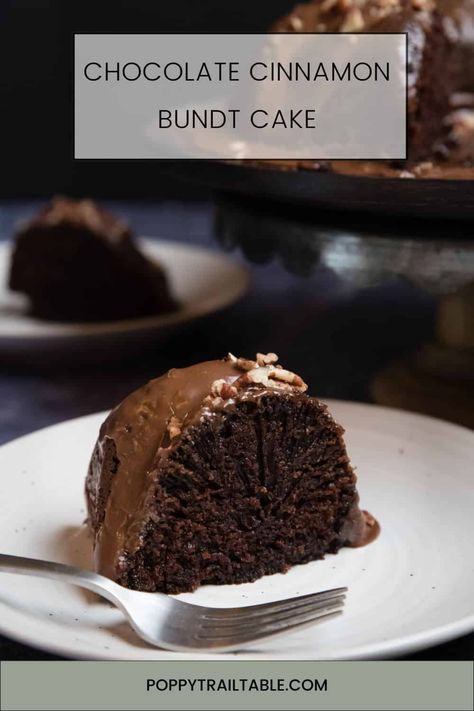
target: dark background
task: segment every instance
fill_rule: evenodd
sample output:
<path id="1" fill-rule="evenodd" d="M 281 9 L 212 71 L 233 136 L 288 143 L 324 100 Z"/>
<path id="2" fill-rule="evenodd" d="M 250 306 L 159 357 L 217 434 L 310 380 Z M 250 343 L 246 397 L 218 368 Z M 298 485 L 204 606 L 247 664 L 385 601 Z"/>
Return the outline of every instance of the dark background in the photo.
<path id="1" fill-rule="evenodd" d="M 74 32 L 232 32 L 263 31 L 279 16 L 287 12 L 293 5 L 292 0 L 239 0 L 238 4 L 217 0 L 191 0 L 184 2 L 148 0 L 0 0 L 0 134 L 1 158 L 0 197 L 48 196 L 56 192 L 101 197 L 185 197 L 190 195 L 190 186 L 163 173 L 158 162 L 126 162 L 116 161 L 105 163 L 74 162 L 72 144 L 72 45 Z"/>

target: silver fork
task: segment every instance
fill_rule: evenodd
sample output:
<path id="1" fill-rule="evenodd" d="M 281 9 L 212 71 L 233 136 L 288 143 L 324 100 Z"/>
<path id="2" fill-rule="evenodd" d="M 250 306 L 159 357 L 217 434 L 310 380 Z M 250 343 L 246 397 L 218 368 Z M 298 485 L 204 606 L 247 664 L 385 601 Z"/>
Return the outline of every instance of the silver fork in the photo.
<path id="1" fill-rule="evenodd" d="M 11 555 L 0 554 L 0 572 L 29 575 L 54 579 L 80 586 L 96 593 L 110 601 L 122 611 L 138 635 L 150 644 L 170 650 L 192 652 L 209 650 L 220 652 L 238 649 L 262 639 L 285 633 L 329 619 L 341 614 L 347 589 L 345 587 L 257 605 L 233 608 L 218 608 L 201 606 L 188 603 L 161 593 L 149 593 L 130 590 L 101 575 L 72 566 Z"/>

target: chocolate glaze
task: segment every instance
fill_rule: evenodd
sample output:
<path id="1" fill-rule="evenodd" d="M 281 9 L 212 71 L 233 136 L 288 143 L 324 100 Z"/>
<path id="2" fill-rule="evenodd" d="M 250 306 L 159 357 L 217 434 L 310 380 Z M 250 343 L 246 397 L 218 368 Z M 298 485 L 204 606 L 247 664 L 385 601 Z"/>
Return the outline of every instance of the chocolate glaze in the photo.
<path id="1" fill-rule="evenodd" d="M 120 553 L 124 548 L 131 552 L 138 547 L 140 541 L 131 535 L 133 525 L 141 510 L 141 504 L 152 481 L 152 470 L 156 464 L 156 458 L 164 454 L 168 422 L 171 416 L 177 417 L 185 426 L 195 417 L 209 391 L 213 382 L 222 378 L 232 382 L 242 374 L 228 361 L 215 360 L 182 369 L 173 369 L 134 392 L 115 408 L 102 426 L 96 447 L 97 451 L 91 462 L 87 486 L 88 492 L 98 491 L 101 482 L 103 455 L 107 443 L 113 442 L 118 466 L 112 482 L 106 505 L 103 523 L 96 532 L 95 559 L 97 571 L 114 579 Z"/>
<path id="2" fill-rule="evenodd" d="M 89 512 L 89 521 L 95 536 L 95 562 L 97 571 L 115 580 L 121 563 L 120 557 L 125 551 L 132 554 L 140 547 L 144 512 L 149 508 L 145 503 L 152 488 L 157 467 L 179 440 L 181 432 L 222 407 L 222 400 L 218 397 L 211 397 L 212 386 L 218 381 L 239 386 L 231 398 L 226 401 L 225 408 L 232 407 L 238 399 L 258 397 L 265 393 L 281 390 L 287 394 L 293 390 L 299 394 L 307 388 L 300 378 L 284 370 L 278 372 L 295 378 L 294 383 L 278 381 L 267 387 L 263 381 L 250 381 L 232 359 L 209 361 L 182 369 L 173 369 L 134 392 L 113 410 L 102 426 L 92 458 L 86 483 L 86 490 Z M 347 518 L 341 536 L 346 545 L 357 546 L 366 544 L 376 536 L 374 525 L 368 526 L 356 500 Z M 102 520 L 98 514 L 100 508 L 99 499 L 106 485 L 104 481 L 104 461 L 115 461 L 115 472 L 105 495 L 104 512 Z M 179 423 L 177 431 L 170 434 L 170 421 Z M 264 371 L 258 369 L 257 376 Z"/>

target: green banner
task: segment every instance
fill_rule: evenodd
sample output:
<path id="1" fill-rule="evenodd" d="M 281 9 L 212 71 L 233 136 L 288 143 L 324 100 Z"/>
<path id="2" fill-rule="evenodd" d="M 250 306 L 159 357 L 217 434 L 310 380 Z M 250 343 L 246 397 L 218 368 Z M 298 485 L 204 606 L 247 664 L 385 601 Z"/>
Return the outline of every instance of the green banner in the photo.
<path id="1" fill-rule="evenodd" d="M 152 709 L 183 710 L 217 709 L 254 710 L 305 709 L 383 711 L 387 710 L 473 711 L 473 662 L 322 662 L 300 661 L 213 661 L 105 662 L 1 662 L 1 707 L 2 711 L 71 710 L 87 711 Z"/>

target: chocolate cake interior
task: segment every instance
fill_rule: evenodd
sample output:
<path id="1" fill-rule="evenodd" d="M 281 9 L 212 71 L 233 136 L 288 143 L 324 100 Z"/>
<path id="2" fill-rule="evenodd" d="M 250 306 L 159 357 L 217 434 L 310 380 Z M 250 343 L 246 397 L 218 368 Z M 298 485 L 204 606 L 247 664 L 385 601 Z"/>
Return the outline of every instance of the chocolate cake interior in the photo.
<path id="1" fill-rule="evenodd" d="M 184 434 L 181 441 L 168 458 L 149 503 L 155 512 L 145 530 L 143 543 L 136 555 L 126 562 L 120 581 L 126 586 L 143 590 L 161 589 L 170 592 L 193 589 L 200 585 L 251 581 L 263 575 L 287 570 L 289 566 L 323 557 L 326 552 L 335 553 L 341 546 L 350 543 L 359 533 L 344 527 L 346 518 L 356 498 L 354 474 L 349 466 L 339 428 L 335 428 L 323 405 L 302 395 L 298 397 L 266 395 L 258 399 L 243 401 L 231 413 L 208 419 Z"/>

